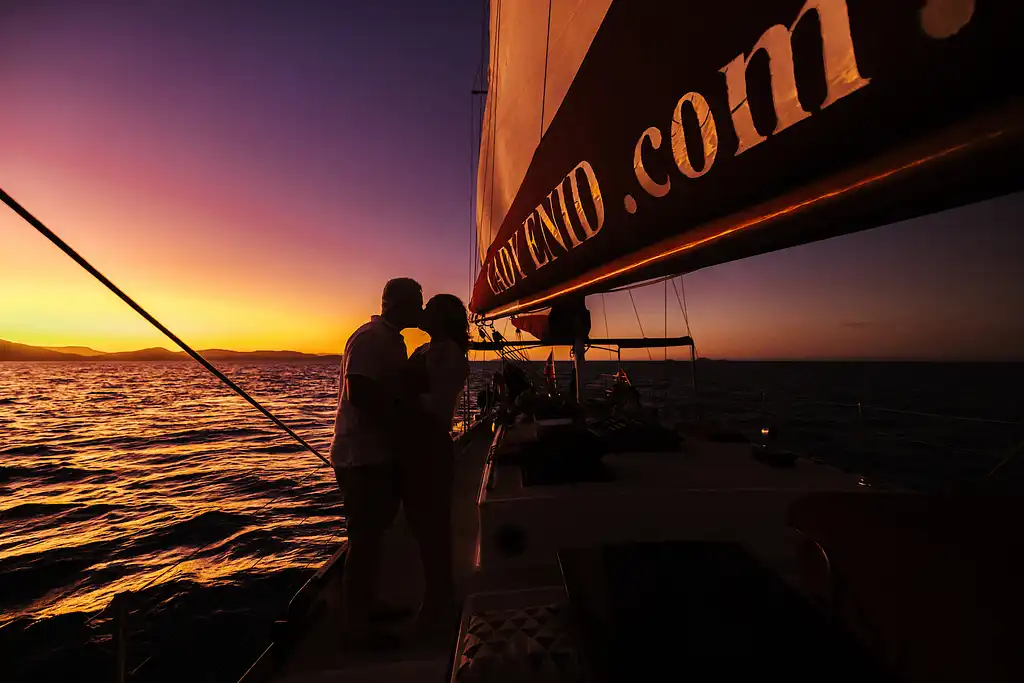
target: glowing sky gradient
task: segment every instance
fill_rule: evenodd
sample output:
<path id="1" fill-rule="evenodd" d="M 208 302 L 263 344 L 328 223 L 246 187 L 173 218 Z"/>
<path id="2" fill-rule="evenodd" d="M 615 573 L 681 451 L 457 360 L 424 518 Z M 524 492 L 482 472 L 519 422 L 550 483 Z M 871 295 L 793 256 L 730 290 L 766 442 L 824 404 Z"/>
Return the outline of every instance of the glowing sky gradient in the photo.
<path id="1" fill-rule="evenodd" d="M 480 59 L 481 0 L 345 2 L 60 2 L 23 0 L 0 7 L 0 185 L 194 347 L 338 352 L 350 332 L 378 308 L 380 287 L 389 276 L 406 275 L 419 278 L 427 292 L 469 293 L 471 87 Z M 1024 196 L 1017 195 L 964 209 L 702 271 L 685 278 L 691 327 L 702 355 L 723 358 L 1024 358 L 1024 241 L 1021 224 Z M 0 210 L 0 338 L 36 345 L 80 344 L 111 351 L 171 344 L 9 210 Z M 663 288 L 659 285 L 634 293 L 646 334 L 663 332 Z M 640 332 L 627 293 L 606 295 L 610 333 L 625 336 Z M 682 315 L 669 288 L 669 334 L 684 333 Z M 595 335 L 605 333 L 601 299 L 591 298 Z"/>

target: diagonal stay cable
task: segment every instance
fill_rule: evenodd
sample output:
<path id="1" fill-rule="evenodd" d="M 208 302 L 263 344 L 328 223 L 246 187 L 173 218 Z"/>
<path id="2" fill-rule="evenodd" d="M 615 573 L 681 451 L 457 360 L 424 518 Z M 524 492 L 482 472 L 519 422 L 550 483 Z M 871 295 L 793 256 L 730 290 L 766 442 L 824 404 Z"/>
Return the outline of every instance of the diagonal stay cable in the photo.
<path id="1" fill-rule="evenodd" d="M 0 199 L 34 228 L 42 234 L 134 310 L 182 349 L 192 358 L 283 430 L 325 464 L 330 465 L 330 461 L 283 422 L 271 413 L 252 397 L 151 315 L 59 237 L 45 226 L 6 192 L 0 189 Z"/>
<path id="2" fill-rule="evenodd" d="M 629 295 L 642 337 L 646 339 L 646 334 L 645 334 L 635 301 L 631 290 L 627 290 Z M 653 360 L 650 348 L 646 348 L 646 349 L 649 360 Z"/>

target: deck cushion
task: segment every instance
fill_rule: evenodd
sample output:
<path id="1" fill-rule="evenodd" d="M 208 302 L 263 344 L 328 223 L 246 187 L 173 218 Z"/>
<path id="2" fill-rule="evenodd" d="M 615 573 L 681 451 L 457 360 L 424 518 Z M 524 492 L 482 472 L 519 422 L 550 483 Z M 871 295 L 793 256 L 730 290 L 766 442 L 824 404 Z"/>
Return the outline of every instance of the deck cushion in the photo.
<path id="1" fill-rule="evenodd" d="M 480 612 L 470 615 L 465 637 L 459 647 L 454 679 L 460 683 L 507 683 L 533 681 L 567 683 L 581 681 L 579 662 L 567 623 L 567 608 L 563 603 L 522 608 Z"/>

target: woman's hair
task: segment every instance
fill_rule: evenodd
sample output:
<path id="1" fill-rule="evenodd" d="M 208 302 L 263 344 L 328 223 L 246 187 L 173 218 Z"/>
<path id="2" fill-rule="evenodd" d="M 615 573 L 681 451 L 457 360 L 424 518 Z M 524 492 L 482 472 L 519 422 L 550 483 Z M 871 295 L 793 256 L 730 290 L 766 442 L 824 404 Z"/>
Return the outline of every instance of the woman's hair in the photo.
<path id="1" fill-rule="evenodd" d="M 468 317 L 465 305 L 457 296 L 449 294 L 439 294 L 432 297 L 427 303 L 426 308 L 437 312 L 440 329 L 432 331 L 453 339 L 463 351 L 468 351 L 470 339 Z"/>

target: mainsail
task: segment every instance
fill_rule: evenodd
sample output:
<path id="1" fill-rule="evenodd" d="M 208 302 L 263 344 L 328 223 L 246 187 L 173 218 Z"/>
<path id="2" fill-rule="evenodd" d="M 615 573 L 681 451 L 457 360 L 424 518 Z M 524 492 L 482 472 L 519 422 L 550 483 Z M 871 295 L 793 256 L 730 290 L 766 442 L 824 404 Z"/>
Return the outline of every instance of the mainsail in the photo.
<path id="1" fill-rule="evenodd" d="M 477 313 L 496 316 L 542 309 L 568 295 L 581 295 L 864 229 L 1018 190 L 1024 185 L 1024 81 L 1015 31 L 1024 21 L 1024 3 L 994 0 L 718 0 L 711 2 L 674 0 L 492 0 L 488 103 L 482 130 L 477 189 L 477 223 L 481 265 L 470 306 Z"/>

